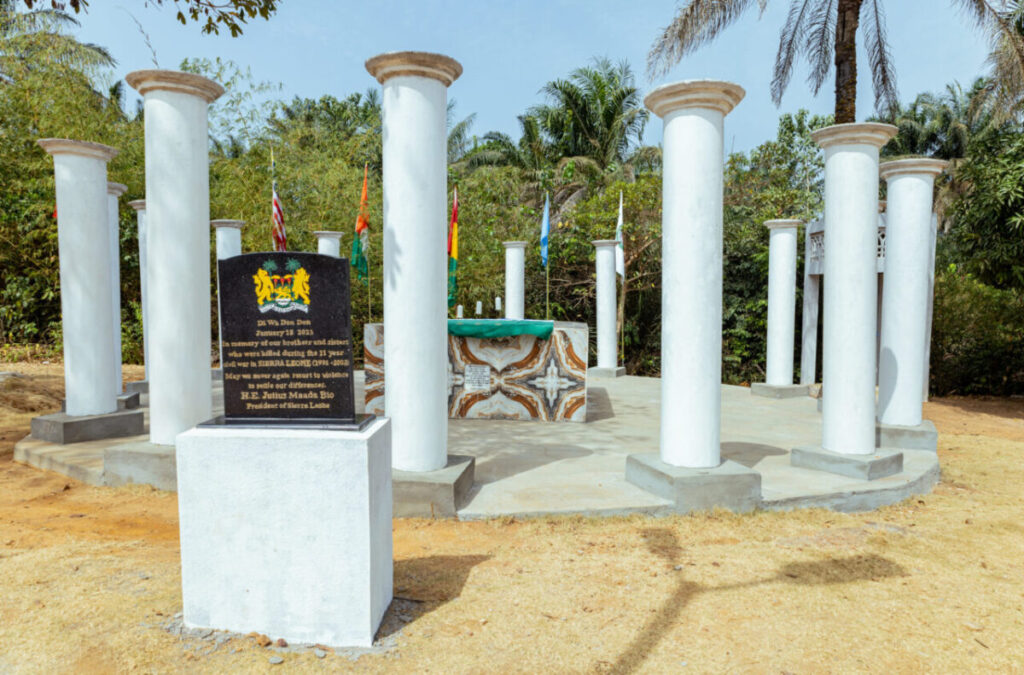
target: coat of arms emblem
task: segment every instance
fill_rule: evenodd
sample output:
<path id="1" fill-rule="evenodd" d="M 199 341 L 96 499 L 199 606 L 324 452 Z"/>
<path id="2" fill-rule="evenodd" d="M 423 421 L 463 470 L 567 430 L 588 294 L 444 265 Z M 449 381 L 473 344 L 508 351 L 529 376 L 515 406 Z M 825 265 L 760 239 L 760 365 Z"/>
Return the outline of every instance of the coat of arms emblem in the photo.
<path id="1" fill-rule="evenodd" d="M 252 278 L 255 283 L 255 292 L 260 312 L 265 313 L 269 311 L 281 312 L 300 311 L 308 313 L 310 301 L 310 276 L 297 260 L 289 259 L 285 264 L 285 274 L 278 274 L 278 264 L 272 260 L 267 260 Z"/>

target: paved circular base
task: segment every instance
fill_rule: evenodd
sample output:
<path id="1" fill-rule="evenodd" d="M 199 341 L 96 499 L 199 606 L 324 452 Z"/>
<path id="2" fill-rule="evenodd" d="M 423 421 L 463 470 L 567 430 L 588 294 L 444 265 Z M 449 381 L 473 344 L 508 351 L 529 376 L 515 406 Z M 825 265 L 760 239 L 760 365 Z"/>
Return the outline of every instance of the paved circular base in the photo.
<path id="1" fill-rule="evenodd" d="M 448 454 L 476 457 L 475 485 L 457 513 L 461 519 L 558 514 L 610 515 L 633 513 L 672 514 L 674 504 L 625 481 L 626 456 L 658 451 L 660 380 L 653 378 L 624 377 L 591 381 L 588 388 L 588 423 L 547 423 L 475 420 L 450 420 Z M 751 396 L 747 388 L 722 386 L 722 456 L 757 472 L 761 475 L 761 508 L 773 510 L 819 507 L 842 511 L 866 511 L 930 491 L 940 478 L 937 454 L 923 450 L 904 450 L 903 472 L 877 480 L 867 481 L 791 466 L 789 452 L 792 447 L 821 444 L 821 416 L 812 397 L 776 399 Z M 16 446 L 16 460 L 100 484 L 117 484 L 126 480 L 112 471 L 111 453 L 116 455 L 121 466 L 135 454 L 117 451 L 118 447 L 147 439 L 135 437 L 61 446 L 26 439 Z M 362 372 L 357 373 L 356 401 L 362 401 Z M 219 403 L 220 387 L 215 389 L 215 409 Z M 173 462 L 173 447 L 163 450 Z M 153 463 L 151 454 L 141 453 L 142 458 Z M 129 480 L 144 482 L 138 473 Z"/>

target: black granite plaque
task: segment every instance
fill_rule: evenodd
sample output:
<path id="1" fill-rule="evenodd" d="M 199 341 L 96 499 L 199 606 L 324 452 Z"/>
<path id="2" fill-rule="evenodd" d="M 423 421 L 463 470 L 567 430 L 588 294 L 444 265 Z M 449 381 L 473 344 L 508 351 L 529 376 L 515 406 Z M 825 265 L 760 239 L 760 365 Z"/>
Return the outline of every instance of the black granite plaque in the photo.
<path id="1" fill-rule="evenodd" d="M 347 259 L 308 253 L 270 252 L 241 255 L 218 262 L 223 361 L 225 416 L 213 423 L 310 425 L 359 424 L 355 414 L 351 334 L 349 267 Z"/>

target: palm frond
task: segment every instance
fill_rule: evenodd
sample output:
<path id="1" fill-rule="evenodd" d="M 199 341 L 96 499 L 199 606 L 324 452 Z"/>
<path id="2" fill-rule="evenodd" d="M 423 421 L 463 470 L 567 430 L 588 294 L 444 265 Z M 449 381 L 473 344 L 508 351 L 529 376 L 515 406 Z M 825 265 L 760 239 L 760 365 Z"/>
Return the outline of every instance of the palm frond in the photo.
<path id="1" fill-rule="evenodd" d="M 835 44 L 835 34 L 838 11 L 838 5 L 837 0 L 822 0 L 816 7 L 808 22 L 808 30 L 804 49 L 811 66 L 807 81 L 813 94 L 817 95 L 826 80 L 832 71 L 834 65 L 833 60 Z"/>
<path id="2" fill-rule="evenodd" d="M 812 10 L 812 3 L 820 3 L 822 0 L 794 0 L 791 4 L 786 21 L 780 32 L 780 39 L 771 86 L 771 93 L 773 101 L 777 106 L 781 103 L 782 96 L 791 78 L 794 63 L 801 47 L 801 39 L 805 30 L 805 26 Z"/>
<path id="3" fill-rule="evenodd" d="M 885 109 L 892 110 L 897 109 L 899 104 L 895 70 L 890 49 L 887 41 L 884 11 L 878 0 L 867 0 L 862 7 L 866 13 L 863 23 L 865 34 L 865 44 L 868 54 L 875 97 L 876 109 L 881 110 Z"/>
<path id="4" fill-rule="evenodd" d="M 755 0 L 691 0 L 684 6 L 678 10 L 671 23 L 665 27 L 652 46 L 647 56 L 647 67 L 649 78 L 665 73 L 685 56 L 710 41 L 736 20 L 753 4 Z M 768 0 L 756 0 L 763 14 Z"/>

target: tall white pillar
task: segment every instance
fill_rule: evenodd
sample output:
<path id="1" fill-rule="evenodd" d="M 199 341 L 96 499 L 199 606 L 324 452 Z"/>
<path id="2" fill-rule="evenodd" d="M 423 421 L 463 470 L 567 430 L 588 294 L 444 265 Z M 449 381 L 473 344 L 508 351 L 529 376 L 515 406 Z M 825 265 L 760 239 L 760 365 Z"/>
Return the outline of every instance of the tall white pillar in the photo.
<path id="1" fill-rule="evenodd" d="M 524 241 L 507 241 L 503 243 L 505 250 L 505 318 L 521 320 L 525 318 L 525 249 L 528 243 Z"/>
<path id="2" fill-rule="evenodd" d="M 744 97 L 744 89 L 732 83 L 702 80 L 669 84 L 656 88 L 645 99 L 646 107 L 663 119 L 663 225 L 660 461 L 670 465 L 693 468 L 717 467 L 720 462 L 722 322 L 723 124 L 725 115 Z"/>
<path id="3" fill-rule="evenodd" d="M 194 74 L 162 70 L 142 70 L 127 74 L 126 81 L 144 97 L 148 256 L 148 280 L 150 332 L 149 394 L 150 406 L 150 439 L 153 444 L 174 445 L 176 435 L 211 417 L 211 354 L 209 222 L 208 106 L 225 91 L 218 83 Z"/>
<path id="4" fill-rule="evenodd" d="M 831 126 L 813 132 L 812 137 L 825 150 L 825 230 L 823 358 L 823 425 L 822 448 L 831 452 L 853 455 L 869 455 L 875 452 L 875 406 L 878 201 L 878 151 L 897 131 L 895 126 L 877 123 L 852 123 Z"/>
<path id="5" fill-rule="evenodd" d="M 934 308 L 934 294 L 935 272 L 938 219 L 937 214 L 933 213 L 931 220 L 931 241 L 929 247 L 930 253 L 928 266 L 929 274 L 928 306 L 927 310 L 923 381 L 922 385 L 922 401 L 928 401 L 930 388 L 930 357 L 932 337 Z"/>
<path id="6" fill-rule="evenodd" d="M 145 199 L 131 201 L 127 204 L 137 212 L 137 237 L 139 252 L 140 296 L 140 302 L 142 318 L 143 346 L 144 372 L 144 379 L 148 381 L 149 355 L 149 341 L 148 336 L 149 322 L 147 316 L 147 260 L 148 252 L 147 245 L 146 214 L 146 204 Z"/>
<path id="7" fill-rule="evenodd" d="M 340 257 L 342 233 L 335 231 L 317 231 L 313 233 L 317 238 L 319 254 L 335 257 Z"/>
<path id="8" fill-rule="evenodd" d="M 378 55 L 366 61 L 366 70 L 382 84 L 383 132 L 383 253 L 384 347 L 387 381 L 384 406 L 392 422 L 393 468 L 424 473 L 447 466 L 447 295 L 446 234 L 447 176 L 446 139 L 447 87 L 462 74 L 462 65 L 447 56 L 417 52 L 401 52 Z"/>
<path id="9" fill-rule="evenodd" d="M 769 264 L 766 371 L 766 384 L 773 386 L 788 386 L 793 384 L 794 362 L 797 243 L 800 220 L 770 220 L 764 223 L 769 230 Z"/>
<path id="10" fill-rule="evenodd" d="M 618 360 L 616 330 L 616 320 L 617 308 L 616 303 L 615 254 L 616 240 L 598 240 L 592 242 L 595 247 L 597 328 L 597 367 L 603 369 L 616 369 Z"/>
<path id="11" fill-rule="evenodd" d="M 924 357 L 927 351 L 933 201 L 934 178 L 948 165 L 946 161 L 924 158 L 911 158 L 882 163 L 879 174 L 887 183 L 886 268 L 883 290 L 879 382 L 878 418 L 883 424 L 913 426 L 921 424 L 925 369 Z"/>
<path id="12" fill-rule="evenodd" d="M 112 270 L 107 193 L 107 163 L 119 153 L 113 148 L 95 143 L 52 138 L 36 141 L 54 159 L 60 276 L 65 383 L 66 413 L 71 416 L 95 415 L 114 412 L 117 408 L 117 394 L 111 374 L 114 369 L 112 344 L 113 340 Z"/>
<path id="13" fill-rule="evenodd" d="M 112 289 L 111 293 L 113 313 L 112 321 L 113 331 L 112 347 L 114 356 L 114 366 L 111 373 L 115 383 L 115 391 L 120 395 L 123 391 L 122 346 L 121 285 L 120 280 L 120 238 L 119 215 L 119 199 L 127 190 L 127 185 L 113 182 L 107 182 L 109 231 Z"/>

